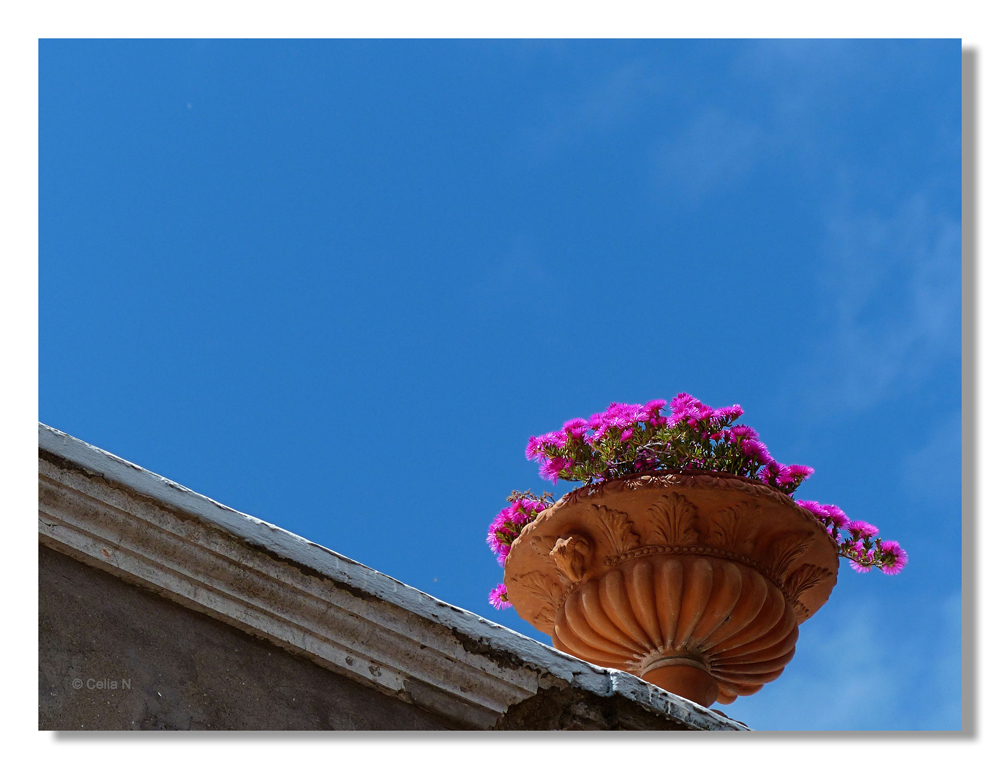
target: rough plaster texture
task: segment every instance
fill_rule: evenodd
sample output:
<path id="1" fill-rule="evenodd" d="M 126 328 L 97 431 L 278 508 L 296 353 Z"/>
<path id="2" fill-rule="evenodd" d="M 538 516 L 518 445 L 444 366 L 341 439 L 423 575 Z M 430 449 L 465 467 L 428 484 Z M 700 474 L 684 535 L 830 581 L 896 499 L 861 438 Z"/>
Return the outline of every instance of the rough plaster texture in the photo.
<path id="1" fill-rule="evenodd" d="M 339 679 L 362 686 L 369 699 L 350 697 L 350 702 L 366 703 L 358 724 L 376 712 L 377 694 L 432 716 L 438 725 L 472 729 L 659 728 L 698 730 L 745 730 L 743 725 L 624 673 L 596 667 L 446 603 L 275 526 L 243 514 L 51 428 L 39 424 L 39 542 L 89 567 L 185 609 L 173 619 L 187 627 L 192 613 L 247 636 L 274 654 L 278 647 L 319 675 L 333 674 L 340 691 L 348 691 Z M 246 697 L 239 699 L 248 709 L 240 727 L 216 727 L 211 720 L 144 721 L 144 711 L 130 711 L 128 722 L 204 728 L 367 728 L 330 725 L 268 726 Z M 40 649 L 41 678 L 46 681 L 39 698 L 60 696 L 46 689 L 60 678 L 58 637 L 72 638 L 54 630 L 50 647 Z M 189 670 L 191 662 L 178 659 L 163 665 L 177 671 Z M 194 647 L 180 645 L 170 652 L 191 657 Z M 435 727 L 407 727 L 389 714 L 390 729 Z M 103 647 L 110 662 L 117 640 Z M 103 611 L 99 600 L 81 615 Z"/>
<path id="2" fill-rule="evenodd" d="M 48 730 L 432 730 L 462 728 L 453 723 L 325 669 L 219 621 L 186 608 L 45 547 L 39 547 L 39 729 Z M 117 688 L 96 688 L 113 682 Z M 84 684 L 75 689 L 74 679 Z"/>

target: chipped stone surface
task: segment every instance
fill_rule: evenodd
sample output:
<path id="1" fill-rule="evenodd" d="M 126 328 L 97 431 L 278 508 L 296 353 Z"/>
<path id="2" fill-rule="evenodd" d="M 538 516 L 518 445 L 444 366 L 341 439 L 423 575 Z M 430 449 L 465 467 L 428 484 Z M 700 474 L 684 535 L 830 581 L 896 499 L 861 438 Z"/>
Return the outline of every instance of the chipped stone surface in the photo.
<path id="1" fill-rule="evenodd" d="M 411 704 L 453 728 L 540 728 L 746 730 L 745 726 L 621 672 L 596 667 L 431 596 L 278 527 L 232 509 L 61 432 L 39 424 L 39 540 L 42 545 L 271 644 L 386 697 Z"/>

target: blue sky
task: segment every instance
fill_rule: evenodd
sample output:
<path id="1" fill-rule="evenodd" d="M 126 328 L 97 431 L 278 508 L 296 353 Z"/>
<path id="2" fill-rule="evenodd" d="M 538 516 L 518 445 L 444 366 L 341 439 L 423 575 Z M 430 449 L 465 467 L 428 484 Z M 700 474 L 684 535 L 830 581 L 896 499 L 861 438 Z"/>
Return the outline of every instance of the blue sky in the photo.
<path id="1" fill-rule="evenodd" d="M 637 402 L 688 391 L 713 406 L 739 404 L 778 460 L 817 468 L 797 496 L 836 504 L 904 544 L 911 562 L 900 576 L 857 575 L 844 564 L 830 602 L 802 627 L 797 656 L 778 680 L 722 709 L 758 729 L 957 729 L 961 727 L 960 41 L 41 41 L 39 45 L 39 420 L 238 509 L 277 524 L 456 605 L 548 642 L 512 611 L 496 612 L 485 597 L 503 575 L 485 544 L 486 527 L 513 488 L 567 492 L 571 485 L 544 483 L 523 454 L 527 438 L 620 401 Z"/>

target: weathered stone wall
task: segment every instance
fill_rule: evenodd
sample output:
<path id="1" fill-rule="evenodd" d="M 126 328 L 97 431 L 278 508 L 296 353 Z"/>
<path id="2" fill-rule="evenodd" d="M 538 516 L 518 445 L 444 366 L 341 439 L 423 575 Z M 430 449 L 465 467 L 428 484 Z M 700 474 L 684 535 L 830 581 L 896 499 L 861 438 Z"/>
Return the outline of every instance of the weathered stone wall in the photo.
<path id="1" fill-rule="evenodd" d="M 265 641 L 114 577 L 46 547 L 39 546 L 39 728 L 43 730 L 205 730 L 437 730 L 460 728 L 423 710 L 331 672 Z M 106 682 L 117 688 L 96 688 Z M 123 689 L 123 678 L 132 687 Z"/>

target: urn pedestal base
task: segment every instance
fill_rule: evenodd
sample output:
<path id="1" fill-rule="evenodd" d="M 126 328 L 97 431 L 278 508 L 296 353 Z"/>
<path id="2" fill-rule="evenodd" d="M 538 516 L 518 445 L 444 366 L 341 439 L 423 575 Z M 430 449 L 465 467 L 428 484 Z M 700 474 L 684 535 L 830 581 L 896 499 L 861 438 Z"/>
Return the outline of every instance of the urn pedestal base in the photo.
<path id="1" fill-rule="evenodd" d="M 660 661 L 659 666 L 655 663 L 639 676 L 644 680 L 668 691 L 707 707 L 719 699 L 719 685 L 713 676 L 700 664 L 685 658 L 669 658 Z"/>

